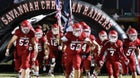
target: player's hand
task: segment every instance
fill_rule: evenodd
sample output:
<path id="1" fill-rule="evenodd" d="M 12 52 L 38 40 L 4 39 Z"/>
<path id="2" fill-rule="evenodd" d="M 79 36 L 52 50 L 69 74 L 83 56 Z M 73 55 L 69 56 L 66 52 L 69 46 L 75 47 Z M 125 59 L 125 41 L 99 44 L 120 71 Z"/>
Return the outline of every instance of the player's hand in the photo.
<path id="1" fill-rule="evenodd" d="M 101 60 L 100 59 L 99 64 L 102 68 L 103 64 L 103 61 Z"/>
<path id="2" fill-rule="evenodd" d="M 9 53 L 9 49 L 6 49 L 5 57 L 6 55 L 7 57 L 10 56 Z"/>
<path id="3" fill-rule="evenodd" d="M 92 41 L 88 38 L 86 38 L 85 41 L 89 42 Z"/>
<path id="4" fill-rule="evenodd" d="M 37 58 L 32 58 L 33 63 L 36 59 Z"/>
<path id="5" fill-rule="evenodd" d="M 62 46 L 58 46 L 58 48 L 61 52 L 62 49 Z"/>

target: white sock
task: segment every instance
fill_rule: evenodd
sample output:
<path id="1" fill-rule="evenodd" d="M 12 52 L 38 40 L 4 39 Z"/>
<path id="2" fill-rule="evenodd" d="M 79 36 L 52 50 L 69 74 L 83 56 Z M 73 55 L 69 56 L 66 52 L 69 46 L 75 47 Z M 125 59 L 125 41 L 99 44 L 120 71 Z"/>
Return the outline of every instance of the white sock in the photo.
<path id="1" fill-rule="evenodd" d="M 18 78 L 21 78 L 21 73 L 18 73 Z"/>
<path id="2" fill-rule="evenodd" d="M 35 72 L 35 76 L 39 76 L 39 72 Z"/>
<path id="3" fill-rule="evenodd" d="M 54 69 L 52 66 L 49 71 L 49 73 L 52 73 Z"/>
<path id="4" fill-rule="evenodd" d="M 93 74 L 98 75 L 97 70 L 96 72 L 94 69 Z"/>
<path id="5" fill-rule="evenodd" d="M 90 78 L 90 72 L 86 72 L 86 77 L 89 78 Z"/>
<path id="6" fill-rule="evenodd" d="M 25 76 L 26 78 L 30 78 L 30 69 L 28 67 L 25 71 Z"/>

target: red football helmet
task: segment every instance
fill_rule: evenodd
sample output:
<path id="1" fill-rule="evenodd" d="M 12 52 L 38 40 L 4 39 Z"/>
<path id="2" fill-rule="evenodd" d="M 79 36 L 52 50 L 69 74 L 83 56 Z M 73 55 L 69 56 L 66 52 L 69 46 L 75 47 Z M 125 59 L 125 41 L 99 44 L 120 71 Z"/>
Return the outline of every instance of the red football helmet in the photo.
<path id="1" fill-rule="evenodd" d="M 113 30 L 112 29 L 109 33 L 109 38 L 110 42 L 116 42 L 118 39 L 118 35 L 117 31 Z"/>
<path id="2" fill-rule="evenodd" d="M 53 24 L 52 26 L 52 30 L 51 28 L 53 34 L 55 34 L 53 35 L 59 34 L 59 26 L 57 24 Z"/>
<path id="3" fill-rule="evenodd" d="M 31 23 L 27 20 L 23 20 L 25 21 L 22 21 L 20 25 L 21 25 L 21 30 L 24 34 L 28 34 L 29 33 L 32 26 Z"/>
<path id="4" fill-rule="evenodd" d="M 82 31 L 82 27 L 81 24 L 77 23 L 76 22 L 73 26 L 73 35 L 77 37 L 81 35 Z"/>
<path id="5" fill-rule="evenodd" d="M 137 33 L 136 29 L 132 28 L 130 28 L 127 33 L 130 40 L 133 41 L 137 39 L 137 37 L 138 33 Z"/>
<path id="6" fill-rule="evenodd" d="M 84 22 L 80 22 L 81 26 L 82 24 L 83 30 L 86 34 L 88 37 L 91 33 L 91 30 L 89 26 Z"/>
<path id="7" fill-rule="evenodd" d="M 99 38 L 102 42 L 103 41 L 108 39 L 106 31 L 102 30 L 103 31 L 99 32 Z"/>

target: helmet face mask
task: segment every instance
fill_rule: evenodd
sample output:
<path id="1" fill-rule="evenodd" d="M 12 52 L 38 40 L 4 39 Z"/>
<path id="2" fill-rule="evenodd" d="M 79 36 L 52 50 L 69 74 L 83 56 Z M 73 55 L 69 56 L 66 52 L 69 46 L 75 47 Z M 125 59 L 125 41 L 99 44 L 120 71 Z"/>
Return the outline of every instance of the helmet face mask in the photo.
<path id="1" fill-rule="evenodd" d="M 73 35 L 77 37 L 79 37 L 81 35 L 82 31 L 82 27 L 79 23 L 75 23 L 73 26 Z"/>
<path id="2" fill-rule="evenodd" d="M 73 31 L 73 35 L 77 37 L 79 37 L 80 36 L 82 32 L 81 29 L 74 29 Z"/>
<path id="3" fill-rule="evenodd" d="M 54 35 L 59 34 L 59 28 L 52 28 L 52 32 Z"/>
<path id="4" fill-rule="evenodd" d="M 135 41 L 137 38 L 137 32 L 134 28 L 130 28 L 127 33 L 128 33 L 128 37 L 131 41 Z"/>
<path id="5" fill-rule="evenodd" d="M 79 23 L 82 25 L 83 29 L 83 30 L 85 33 L 87 37 L 89 37 L 91 33 L 91 31 L 90 26 L 86 24 L 87 23 L 83 21 Z"/>
<path id="6" fill-rule="evenodd" d="M 137 35 L 135 34 L 129 34 L 128 36 L 131 41 L 135 41 L 137 39 Z"/>
<path id="7" fill-rule="evenodd" d="M 117 41 L 118 37 L 119 36 L 113 35 L 109 35 L 109 39 L 111 43 L 112 42 L 115 43 Z"/>
<path id="8" fill-rule="evenodd" d="M 21 22 L 21 30 L 24 34 L 28 34 L 29 33 L 32 26 L 31 25 L 29 21 L 27 20 L 25 20 Z"/>
<path id="9" fill-rule="evenodd" d="M 35 33 L 35 36 L 39 39 L 41 39 L 43 35 L 42 33 L 37 33 L 39 32 Z"/>
<path id="10" fill-rule="evenodd" d="M 107 39 L 107 35 L 103 34 L 99 36 L 99 38 L 102 42 L 103 41 Z"/>
<path id="11" fill-rule="evenodd" d="M 109 32 L 109 41 L 113 43 L 117 42 L 118 38 L 118 33 L 114 30 L 113 30 Z"/>
<path id="12" fill-rule="evenodd" d="M 105 31 L 101 31 L 99 34 L 99 38 L 102 42 L 103 41 L 108 39 L 107 34 Z"/>
<path id="13" fill-rule="evenodd" d="M 38 28 L 36 29 L 35 30 L 35 37 L 38 37 L 36 38 L 41 39 L 43 35 L 43 33 L 42 29 Z"/>
<path id="14" fill-rule="evenodd" d="M 24 34 L 28 34 L 30 32 L 30 28 L 28 27 L 22 27 L 21 25 L 21 30 Z"/>
<path id="15" fill-rule="evenodd" d="M 59 33 L 59 26 L 57 24 L 53 24 L 52 27 L 52 29 L 51 30 L 54 35 L 60 34 Z"/>
<path id="16" fill-rule="evenodd" d="M 91 33 L 90 29 L 84 29 L 84 31 L 87 37 L 89 37 Z"/>

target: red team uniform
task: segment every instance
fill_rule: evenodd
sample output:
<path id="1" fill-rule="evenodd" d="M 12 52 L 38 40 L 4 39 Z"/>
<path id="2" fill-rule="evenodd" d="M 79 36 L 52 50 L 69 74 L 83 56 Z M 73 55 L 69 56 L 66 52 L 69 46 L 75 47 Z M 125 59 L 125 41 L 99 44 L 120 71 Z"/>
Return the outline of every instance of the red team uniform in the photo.
<path id="1" fill-rule="evenodd" d="M 118 78 L 119 76 L 120 67 L 119 69 L 120 65 L 120 60 L 127 61 L 127 59 L 124 54 L 123 51 L 123 45 L 122 41 L 116 39 L 115 42 L 112 43 L 110 40 L 106 41 L 103 46 L 101 50 L 101 52 L 99 56 L 100 57 L 100 61 L 99 62 L 100 66 L 102 66 L 101 63 L 103 63 L 104 52 L 106 51 L 107 55 L 106 56 L 106 65 L 108 72 L 109 76 L 113 75 L 115 77 L 113 78 Z M 111 36 L 116 35 L 117 35 L 117 32 L 112 30 L 112 31 L 109 32 L 113 35 Z"/>
<path id="2" fill-rule="evenodd" d="M 35 63 L 35 65 L 41 67 L 43 65 L 44 55 L 45 57 L 44 50 L 44 45 L 46 42 L 46 37 L 44 35 L 41 39 L 37 39 L 36 37 L 36 41 L 38 45 L 38 53 Z"/>
<path id="3" fill-rule="evenodd" d="M 66 69 L 66 73 L 69 74 L 71 73 L 72 69 L 73 66 L 74 68 L 75 69 L 80 69 L 81 61 L 81 57 L 79 53 L 82 51 L 82 47 L 81 49 L 84 40 L 85 38 L 83 33 L 81 36 L 77 37 L 73 36 L 72 32 L 68 32 L 65 36 L 67 38 L 67 42 L 63 43 L 67 46 L 66 47 L 64 54 L 65 58 L 64 56 L 64 62 Z"/>
<path id="4" fill-rule="evenodd" d="M 127 57 L 128 58 L 130 62 L 129 62 L 128 66 L 123 65 L 124 74 L 128 74 L 128 67 L 129 67 L 132 73 L 136 72 L 136 59 L 137 61 L 136 56 L 140 53 L 135 53 L 138 51 L 135 51 L 139 48 L 140 44 L 140 41 L 137 37 L 137 32 L 134 28 L 130 28 L 127 33 L 128 33 L 128 37 L 130 38 L 124 40 L 124 52 Z"/>
<path id="5" fill-rule="evenodd" d="M 35 36 L 33 31 L 29 30 L 31 31 L 27 34 L 25 34 L 19 29 L 16 30 L 14 35 L 18 36 L 18 38 L 16 42 L 16 48 L 14 56 L 15 54 L 15 66 L 17 70 L 21 69 L 21 68 L 25 69 L 30 67 L 29 61 L 30 63 L 30 54 L 31 52 L 29 48 L 30 47 L 29 44 L 33 44 L 31 42 L 31 38 L 33 38 Z"/>
<path id="6" fill-rule="evenodd" d="M 124 73 L 127 74 L 128 74 L 128 67 L 130 68 L 131 72 L 136 72 L 136 57 L 135 53 L 136 47 L 137 49 L 140 45 L 140 40 L 138 39 L 134 41 L 128 40 L 130 39 L 125 39 L 124 42 L 124 52 L 127 57 L 128 58 L 130 62 L 129 63 L 127 68 L 127 66 L 122 67 L 124 68 Z"/>
<path id="7" fill-rule="evenodd" d="M 82 64 L 85 70 L 90 70 L 91 62 L 91 55 L 90 54 L 91 50 L 91 46 L 87 44 L 89 43 L 85 42 L 84 42 L 82 46 L 82 50 L 80 54 L 82 59 L 82 63 L 84 64 Z M 90 39 L 92 40 L 90 41 L 94 41 L 95 39 L 94 35 L 90 35 L 89 38 Z"/>
<path id="8" fill-rule="evenodd" d="M 106 32 L 102 30 L 103 31 L 99 32 L 99 39 L 96 39 L 97 42 L 100 46 L 101 49 L 106 41 L 107 39 L 108 41 L 107 34 Z M 94 56 L 95 63 L 97 64 L 98 63 L 99 55 L 101 53 L 98 53 L 98 49 L 96 48 L 95 47 L 94 53 L 93 57 Z"/>
<path id="9" fill-rule="evenodd" d="M 92 44 L 90 44 L 85 41 L 82 46 L 82 50 L 80 54 L 81 54 L 82 63 L 81 66 L 85 69 L 87 74 L 88 74 L 88 71 L 90 73 L 91 59 L 91 47 L 94 47 L 90 45 Z M 79 23 L 82 25 L 83 30 L 87 37 L 88 38 L 89 38 L 91 42 L 94 42 L 95 39 L 94 35 L 91 35 L 91 30 L 89 26 L 84 22 L 83 21 Z M 90 75 L 90 74 L 89 73 L 89 75 Z M 87 75 L 87 77 L 88 77 L 88 76 Z"/>
<path id="10" fill-rule="evenodd" d="M 75 30 L 71 32 L 67 32 L 61 39 L 63 43 L 66 47 L 63 55 L 64 57 L 64 64 L 67 76 L 68 74 L 69 76 L 71 72 L 74 67 L 74 70 L 80 70 L 81 61 L 82 61 L 80 53 L 82 52 L 82 46 L 86 38 L 86 36 L 84 32 L 82 32 L 82 27 L 79 23 L 75 23 L 73 27 L 73 30 Z"/>
<path id="11" fill-rule="evenodd" d="M 59 53 L 60 55 L 60 50 L 58 48 L 59 45 L 57 39 L 58 41 L 58 37 L 62 38 L 60 37 L 62 37 L 62 33 L 55 35 L 51 32 L 53 31 L 48 31 L 46 35 L 47 36 L 47 40 L 49 44 L 49 59 L 56 58 L 58 58 Z"/>

